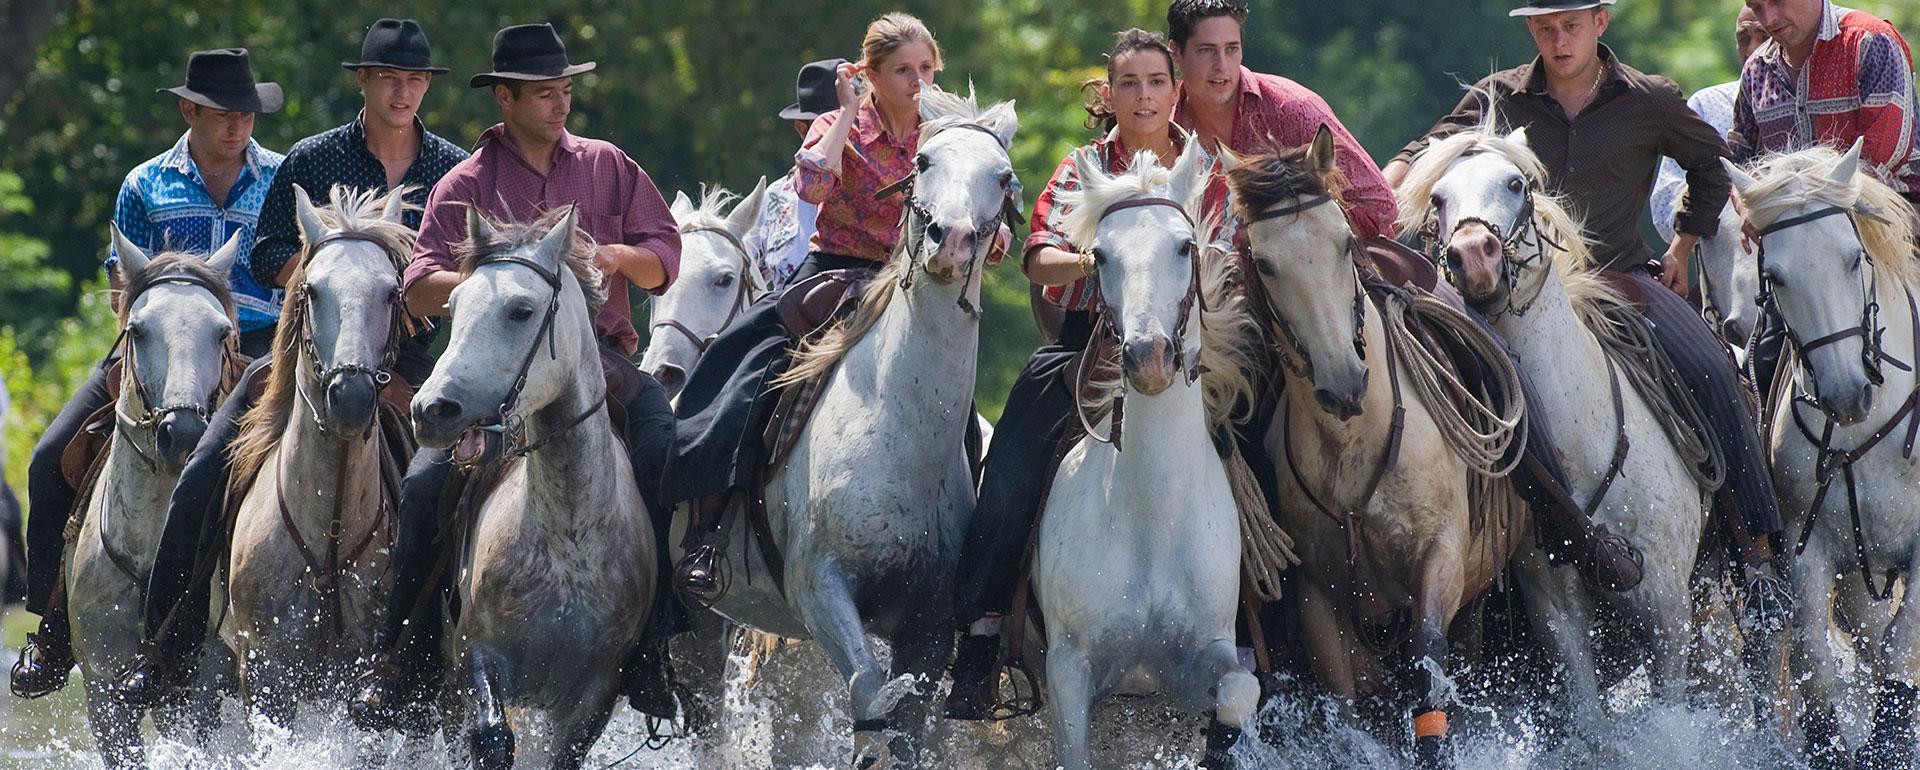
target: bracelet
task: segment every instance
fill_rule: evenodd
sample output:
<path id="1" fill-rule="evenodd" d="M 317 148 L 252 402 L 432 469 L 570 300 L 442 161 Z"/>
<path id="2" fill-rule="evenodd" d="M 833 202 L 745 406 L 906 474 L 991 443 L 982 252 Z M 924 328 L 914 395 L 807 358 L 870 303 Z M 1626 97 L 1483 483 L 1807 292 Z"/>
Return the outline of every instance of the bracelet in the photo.
<path id="1" fill-rule="evenodd" d="M 1078 264 L 1084 276 L 1091 276 L 1097 273 L 1097 263 L 1091 250 L 1084 250 L 1078 253 Z"/>

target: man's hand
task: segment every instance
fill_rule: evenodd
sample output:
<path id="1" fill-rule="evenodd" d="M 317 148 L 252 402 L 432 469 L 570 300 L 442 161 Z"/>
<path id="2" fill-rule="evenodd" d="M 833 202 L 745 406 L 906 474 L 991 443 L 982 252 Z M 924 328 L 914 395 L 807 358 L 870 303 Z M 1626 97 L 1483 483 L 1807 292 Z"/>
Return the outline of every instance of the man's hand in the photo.
<path id="1" fill-rule="evenodd" d="M 619 276 L 638 288 L 651 291 L 666 283 L 666 273 L 658 256 L 648 249 L 622 244 L 601 244 L 596 247 L 594 255 L 595 264 L 606 277 Z"/>
<path id="2" fill-rule="evenodd" d="M 1679 233 L 1662 258 L 1662 271 L 1659 279 L 1661 283 L 1682 297 L 1688 297 L 1689 263 L 1699 240 L 1699 236 L 1683 233 Z"/>

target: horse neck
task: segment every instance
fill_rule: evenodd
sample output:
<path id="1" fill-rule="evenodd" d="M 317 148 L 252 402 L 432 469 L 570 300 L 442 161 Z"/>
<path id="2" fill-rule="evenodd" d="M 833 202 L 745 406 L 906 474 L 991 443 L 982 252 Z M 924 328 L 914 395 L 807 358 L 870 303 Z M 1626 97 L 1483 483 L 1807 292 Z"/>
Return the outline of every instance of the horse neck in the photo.
<path id="1" fill-rule="evenodd" d="M 1212 458 L 1216 456 L 1209 432 L 1203 389 L 1199 382 L 1187 383 L 1181 373 L 1172 386 L 1158 394 L 1146 396 L 1127 384 L 1123 403 L 1124 451 L 1116 452 L 1116 478 L 1155 479 L 1151 483 L 1157 488 L 1164 484 L 1178 488 L 1211 478 L 1205 474 L 1185 472 L 1199 458 Z M 1148 518 L 1172 528 L 1188 528 L 1192 522 L 1157 516 Z"/>
<path id="2" fill-rule="evenodd" d="M 279 443 L 260 472 L 273 474 L 278 483 L 300 491 L 291 495 L 285 487 L 278 491 L 290 514 L 299 522 L 325 528 L 336 516 L 347 522 L 374 517 L 378 507 L 351 498 L 356 493 L 370 496 L 378 493 L 380 482 L 378 456 L 380 429 L 377 423 L 364 435 L 341 436 L 322 433 L 307 399 L 291 393 L 291 408 Z M 297 357 L 296 387 L 316 397 L 324 397 L 324 390 L 314 379 L 314 364 L 304 349 Z"/>
<path id="3" fill-rule="evenodd" d="M 534 364 L 555 367 L 574 373 L 559 397 L 527 416 L 527 441 L 541 443 L 539 449 L 527 456 L 527 502 L 535 515 L 528 517 L 549 529 L 568 532 L 590 530 L 621 512 L 616 487 L 620 482 L 618 475 L 595 475 L 595 470 L 614 472 L 632 479 L 627 453 L 614 436 L 609 415 L 605 408 L 607 384 L 599 363 L 597 345 L 592 334 L 583 330 L 579 335 L 582 341 L 574 361 L 550 360 Z M 569 424 L 591 408 L 592 412 L 575 426 Z"/>
<path id="4" fill-rule="evenodd" d="M 1551 414 L 1580 414 L 1609 405 L 1611 385 L 1604 352 L 1594 333 L 1581 319 L 1555 268 L 1548 267 L 1537 294 L 1524 314 L 1504 313 L 1492 321 L 1536 385 L 1535 392 L 1541 402 L 1539 406 Z"/>
<path id="5" fill-rule="evenodd" d="M 1920 349 L 1916 349 L 1916 319 L 1908 300 L 1914 289 L 1908 282 L 1883 275 L 1875 289 L 1875 298 L 1879 305 L 1879 322 L 1884 331 L 1881 343 L 1883 353 L 1905 364 L 1911 369 L 1920 369 Z M 1901 408 L 1908 397 L 1920 384 L 1920 372 L 1904 370 L 1890 362 L 1883 362 L 1880 369 L 1885 381 L 1878 388 L 1869 417 L 1855 428 L 1869 432 L 1875 430 Z"/>
<path id="6" fill-rule="evenodd" d="M 841 363 L 852 372 L 870 376 L 875 392 L 887 395 L 872 405 L 876 410 L 922 411 L 933 407 L 959 425 L 971 418 L 970 404 L 976 377 L 979 327 L 977 318 L 969 315 L 960 305 L 961 289 L 919 276 L 908 289 L 898 290 L 864 342 L 856 346 Z M 859 355 L 864 347 L 871 355 Z"/>

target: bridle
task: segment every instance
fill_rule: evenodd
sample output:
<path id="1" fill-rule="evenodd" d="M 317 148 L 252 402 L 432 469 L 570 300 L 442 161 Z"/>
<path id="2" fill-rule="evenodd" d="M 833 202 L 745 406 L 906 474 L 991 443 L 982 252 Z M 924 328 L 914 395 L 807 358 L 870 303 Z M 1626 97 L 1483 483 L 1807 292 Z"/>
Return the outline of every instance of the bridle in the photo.
<path id="1" fill-rule="evenodd" d="M 574 428 L 605 407 L 605 395 L 589 400 L 587 408 L 538 440 L 530 443 L 526 442 L 524 418 L 514 412 L 526 385 L 531 366 L 539 350 L 541 337 L 545 337 L 550 360 L 557 360 L 554 324 L 563 286 L 560 270 L 549 270 L 535 260 L 510 254 L 477 258 L 477 265 L 509 263 L 530 269 L 549 286 L 550 297 L 541 322 L 508 390 L 491 422 L 475 425 L 467 430 L 481 432 L 486 442 L 486 448 L 476 456 L 463 459 L 456 452 L 452 462 L 464 469 L 476 467 L 500 456 L 526 457 L 554 438 Z"/>
<path id="2" fill-rule="evenodd" d="M 323 392 L 336 378 L 358 374 L 369 375 L 377 392 L 391 381 L 400 337 L 405 329 L 404 306 L 401 290 L 397 282 L 387 298 L 390 318 L 389 332 L 380 364 L 376 367 L 357 362 L 326 364 L 317 349 L 317 335 L 313 312 L 313 286 L 304 280 L 294 291 L 303 321 L 297 344 L 311 364 L 312 374 Z M 379 239 L 367 233 L 345 231 L 328 234 L 307 248 L 308 262 L 327 244 L 345 241 L 361 241 L 375 244 L 385 253 L 387 246 Z M 295 388 L 306 405 L 318 430 L 324 435 L 329 431 L 319 402 L 312 399 L 301 379 L 295 377 Z"/>
<path id="3" fill-rule="evenodd" d="M 1172 342 L 1175 347 L 1174 367 L 1184 372 L 1186 384 L 1190 385 L 1206 371 L 1197 358 L 1190 365 L 1186 360 L 1186 332 L 1195 304 L 1199 305 L 1203 313 L 1208 310 L 1201 287 L 1199 264 L 1200 255 L 1198 243 L 1188 243 L 1187 253 L 1190 269 L 1190 281 L 1187 290 L 1178 304 Z M 1096 442 L 1114 444 L 1118 449 L 1124 410 L 1124 394 L 1114 397 L 1112 429 L 1106 437 L 1095 431 L 1080 395 L 1094 366 L 1079 367 L 1081 382 L 1075 383 L 1074 394 L 1076 412 L 1085 435 Z M 1102 222 L 1115 213 L 1128 209 L 1158 207 L 1170 208 L 1178 212 L 1191 230 L 1198 232 L 1190 215 L 1180 203 L 1164 197 L 1142 197 L 1116 202 L 1102 211 L 1098 221 Z M 1101 340 L 1113 343 L 1116 349 L 1123 340 L 1123 332 L 1113 320 L 1111 313 L 1101 312 L 1095 322 L 1091 337 L 1095 342 L 1088 349 L 1097 349 Z M 1096 306 L 1105 306 L 1103 293 L 1097 275 L 1093 283 L 1093 300 Z"/>
<path id="4" fill-rule="evenodd" d="M 1287 341 L 1287 345 L 1278 350 L 1282 365 L 1297 377 L 1312 382 L 1313 367 L 1310 355 L 1290 325 L 1271 303 L 1271 298 L 1263 291 L 1248 292 L 1259 312 L 1269 320 L 1278 335 Z M 1249 226 L 1255 223 L 1306 212 L 1336 201 L 1332 196 L 1323 193 L 1303 197 L 1293 205 L 1276 207 L 1252 214 L 1245 223 Z M 1367 295 L 1360 282 L 1359 271 L 1354 270 L 1355 295 L 1352 310 L 1355 331 L 1352 344 L 1357 355 L 1364 361 L 1366 354 L 1364 314 Z M 1349 227 L 1346 250 L 1355 265 L 1363 263 L 1359 242 Z M 1254 260 L 1249 253 L 1249 262 Z"/>
<path id="5" fill-rule="evenodd" d="M 1529 181 L 1523 195 L 1522 204 L 1513 221 L 1505 228 L 1479 217 L 1463 217 L 1457 221 L 1445 241 L 1438 239 L 1439 218 L 1430 215 L 1418 233 L 1422 242 L 1429 247 L 1431 259 L 1448 273 L 1449 280 L 1458 285 L 1459 273 L 1456 259 L 1452 258 L 1451 239 L 1462 228 L 1470 224 L 1480 224 L 1500 243 L 1502 249 L 1501 284 L 1506 290 L 1504 307 L 1496 309 L 1483 309 L 1482 313 L 1491 322 L 1505 315 L 1524 316 L 1541 296 L 1538 290 L 1522 304 L 1516 305 L 1513 296 L 1521 271 L 1543 261 L 1547 247 L 1562 248 L 1560 244 L 1553 242 L 1538 228 L 1533 184 Z M 1522 260 L 1518 257 L 1522 244 L 1529 242 L 1533 247 L 1533 253 Z"/>
<path id="6" fill-rule="evenodd" d="M 1878 278 L 1872 254 L 1866 249 L 1851 207 L 1829 206 L 1812 212 L 1774 222 L 1759 231 L 1757 255 L 1760 286 L 1757 302 L 1763 307 L 1773 304 L 1773 279 L 1767 269 L 1765 239 L 1767 235 L 1834 216 L 1846 215 L 1857 241 L 1861 244 L 1861 255 L 1858 267 L 1864 274 L 1862 317 L 1859 324 L 1804 342 L 1782 316 L 1781 325 L 1790 343 L 1799 351 L 1802 367 L 1812 374 L 1809 355 L 1813 350 L 1857 336 L 1863 339 L 1862 361 L 1868 381 L 1876 387 L 1884 383 L 1884 375 L 1879 365 L 1884 362 L 1904 371 L 1913 371 L 1910 365 L 1892 357 L 1885 352 L 1882 343 L 1886 328 L 1880 323 L 1877 287 Z M 1818 408 L 1818 383 L 1813 381 L 1813 405 Z"/>
<path id="7" fill-rule="evenodd" d="M 195 414 L 204 422 L 210 418 L 213 406 L 209 403 L 196 404 L 184 403 L 154 405 L 140 374 L 136 356 L 137 346 L 126 342 L 132 328 L 130 323 L 121 328 L 113 347 L 125 344 L 123 368 L 142 410 L 139 416 L 130 415 L 118 401 L 115 406 L 116 426 L 139 457 L 152 469 L 160 465 L 130 435 L 131 431 L 150 432 L 169 415 L 183 412 Z M 223 288 L 198 274 L 182 271 L 156 278 L 141 289 L 141 293 L 164 284 L 188 285 L 203 289 L 218 298 Z M 230 332 L 221 354 L 221 370 L 227 370 L 234 354 L 233 337 Z M 124 306 L 130 308 L 140 295 L 134 295 L 124 298 Z"/>
<path id="8" fill-rule="evenodd" d="M 708 233 L 719 235 L 738 253 L 741 271 L 732 302 L 728 313 L 713 333 L 702 337 L 676 319 L 669 318 L 654 320 L 649 329 L 667 328 L 680 333 L 691 342 L 699 353 L 704 354 L 724 330 L 728 328 L 754 300 L 753 283 L 750 276 L 755 269 L 750 251 L 737 235 L 725 228 L 706 225 L 693 225 L 681 228 L 681 234 Z"/>
<path id="9" fill-rule="evenodd" d="M 1026 221 L 1019 209 L 1019 203 L 1010 191 L 998 215 L 976 231 L 976 247 L 962 268 L 963 277 L 957 304 L 970 318 L 979 318 L 979 311 L 967 297 L 967 289 L 977 276 L 975 268 L 993 246 L 1002 225 L 1009 220 L 1023 226 Z M 903 246 L 909 242 L 917 247 L 925 245 L 927 227 L 932 221 L 931 214 L 914 192 L 919 171 L 918 167 L 906 176 L 877 190 L 872 196 L 877 201 L 905 191 L 907 204 L 902 213 Z M 974 130 L 987 135 L 1005 152 L 1006 146 L 992 129 L 973 123 L 957 123 L 948 128 Z M 917 260 L 910 260 L 898 278 L 898 288 L 903 291 L 911 288 Z"/>

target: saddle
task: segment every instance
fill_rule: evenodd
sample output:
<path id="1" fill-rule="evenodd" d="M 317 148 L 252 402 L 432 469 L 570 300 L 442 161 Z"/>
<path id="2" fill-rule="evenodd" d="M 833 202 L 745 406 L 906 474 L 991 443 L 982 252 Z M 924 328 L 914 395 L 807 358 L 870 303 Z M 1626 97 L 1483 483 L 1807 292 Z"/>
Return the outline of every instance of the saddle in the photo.
<path id="1" fill-rule="evenodd" d="M 1377 237 L 1363 242 L 1362 249 L 1365 260 L 1362 264 L 1372 268 L 1382 280 L 1395 287 L 1413 287 L 1429 293 L 1436 293 L 1440 282 L 1437 269 L 1425 255 L 1395 240 L 1385 237 Z"/>
<path id="2" fill-rule="evenodd" d="M 863 288 L 873 274 L 863 270 L 827 270 L 790 285 L 776 298 L 776 311 L 792 339 L 803 339 L 816 334 L 841 315 L 848 296 L 859 297 L 858 289 Z"/>

